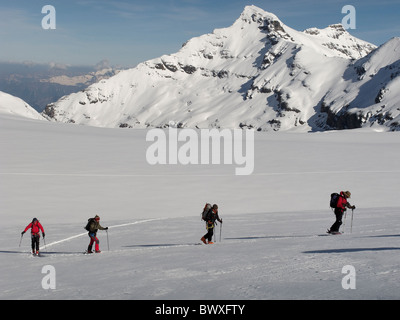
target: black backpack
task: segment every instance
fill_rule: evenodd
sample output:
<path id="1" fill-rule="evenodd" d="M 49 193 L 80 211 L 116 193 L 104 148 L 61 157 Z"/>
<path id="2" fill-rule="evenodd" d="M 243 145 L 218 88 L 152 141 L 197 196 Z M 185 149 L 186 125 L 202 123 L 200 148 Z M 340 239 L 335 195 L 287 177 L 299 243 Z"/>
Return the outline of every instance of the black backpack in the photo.
<path id="1" fill-rule="evenodd" d="M 89 218 L 88 221 L 87 225 L 84 227 L 84 229 L 90 232 L 91 230 L 91 226 L 94 222 L 95 221 L 94 218 Z"/>
<path id="2" fill-rule="evenodd" d="M 207 221 L 208 219 L 208 213 L 211 209 L 211 204 L 207 203 L 206 204 L 203 210 L 202 215 L 202 220 Z"/>
<path id="3" fill-rule="evenodd" d="M 340 196 L 341 195 L 337 193 L 333 193 L 331 194 L 330 203 L 330 207 L 335 209 L 336 207 L 337 209 L 337 204 Z"/>

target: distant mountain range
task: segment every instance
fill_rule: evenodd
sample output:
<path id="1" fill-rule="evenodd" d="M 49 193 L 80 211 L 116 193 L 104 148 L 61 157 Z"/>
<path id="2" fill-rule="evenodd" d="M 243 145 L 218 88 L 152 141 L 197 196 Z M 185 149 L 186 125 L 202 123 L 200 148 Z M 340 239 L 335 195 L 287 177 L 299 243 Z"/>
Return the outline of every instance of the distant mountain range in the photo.
<path id="1" fill-rule="evenodd" d="M 46 64 L 40 64 L 29 62 L 20 63 L 8 62 L 0 62 L 0 90 L 21 98 L 28 103 L 39 112 L 43 111 L 46 105 L 74 92 L 85 89 L 91 84 L 95 83 L 105 78 L 108 78 L 117 74 L 120 70 L 110 67 L 107 61 L 102 61 L 94 66 L 68 66 L 54 63 Z"/>

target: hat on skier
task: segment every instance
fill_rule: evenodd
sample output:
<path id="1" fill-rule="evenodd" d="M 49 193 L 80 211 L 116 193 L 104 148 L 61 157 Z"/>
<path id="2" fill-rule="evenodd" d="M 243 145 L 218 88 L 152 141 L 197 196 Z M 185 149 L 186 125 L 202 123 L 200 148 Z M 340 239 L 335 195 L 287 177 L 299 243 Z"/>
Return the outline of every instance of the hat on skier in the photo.
<path id="1" fill-rule="evenodd" d="M 101 218 L 97 215 L 93 218 L 97 221 L 101 220 L 99 219 Z"/>
<path id="2" fill-rule="evenodd" d="M 344 194 L 346 198 L 351 198 L 351 192 L 349 191 L 345 191 Z"/>
<path id="3" fill-rule="evenodd" d="M 216 204 L 214 204 L 212 208 L 214 209 L 218 209 L 218 205 Z"/>
<path id="4" fill-rule="evenodd" d="M 37 221 L 39 220 L 37 218 L 33 218 L 32 223 L 36 222 Z"/>

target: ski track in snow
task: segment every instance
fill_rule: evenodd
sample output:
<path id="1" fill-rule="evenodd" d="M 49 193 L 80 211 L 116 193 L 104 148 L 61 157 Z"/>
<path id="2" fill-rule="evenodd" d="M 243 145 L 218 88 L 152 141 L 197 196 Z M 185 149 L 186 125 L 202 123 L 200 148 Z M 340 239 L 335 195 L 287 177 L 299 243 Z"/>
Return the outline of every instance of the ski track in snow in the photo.
<path id="1" fill-rule="evenodd" d="M 12 173 L 0 172 L 0 175 L 19 176 L 54 176 L 77 177 L 142 177 L 232 177 L 232 174 L 92 174 L 70 173 Z M 252 176 L 269 176 L 292 175 L 316 175 L 320 174 L 323 175 L 346 174 L 367 174 L 371 173 L 376 174 L 400 173 L 400 170 L 354 170 L 348 171 L 342 170 L 344 171 L 315 171 L 293 172 L 280 172 L 258 173 L 253 173 Z"/>
<path id="2" fill-rule="evenodd" d="M 41 250 L 46 249 L 52 246 L 66 242 L 70 241 L 77 238 L 84 236 L 87 236 L 88 232 L 83 232 L 85 233 L 78 234 L 61 240 L 55 241 L 51 243 L 44 245 L 39 249 Z M 123 227 L 140 224 L 149 222 L 153 221 L 162 220 L 164 219 L 150 219 L 146 220 L 142 220 L 129 223 L 122 224 L 111 226 L 108 228 L 111 229 L 119 228 Z"/>

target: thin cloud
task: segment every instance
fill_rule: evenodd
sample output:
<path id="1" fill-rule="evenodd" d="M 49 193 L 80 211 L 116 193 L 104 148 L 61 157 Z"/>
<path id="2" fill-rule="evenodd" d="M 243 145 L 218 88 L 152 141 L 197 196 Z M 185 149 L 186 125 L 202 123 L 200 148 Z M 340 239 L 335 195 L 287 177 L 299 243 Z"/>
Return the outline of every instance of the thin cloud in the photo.
<path id="1" fill-rule="evenodd" d="M 30 30 L 34 29 L 37 30 L 41 29 L 41 19 L 38 19 L 39 15 L 34 15 L 30 12 L 28 12 L 23 9 L 8 8 L 0 7 L 0 28 L 1 32 L 7 34 L 11 32 L 16 32 Z"/>

